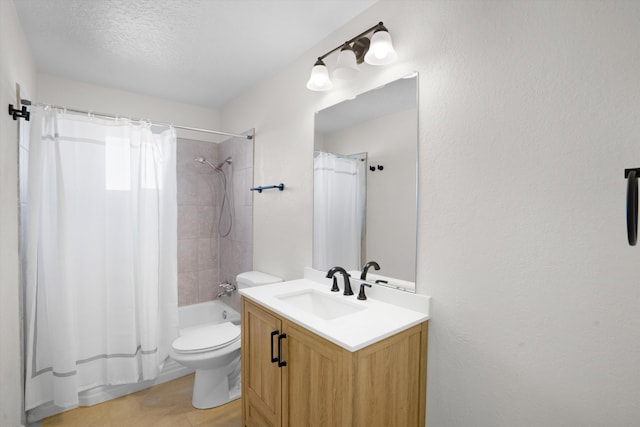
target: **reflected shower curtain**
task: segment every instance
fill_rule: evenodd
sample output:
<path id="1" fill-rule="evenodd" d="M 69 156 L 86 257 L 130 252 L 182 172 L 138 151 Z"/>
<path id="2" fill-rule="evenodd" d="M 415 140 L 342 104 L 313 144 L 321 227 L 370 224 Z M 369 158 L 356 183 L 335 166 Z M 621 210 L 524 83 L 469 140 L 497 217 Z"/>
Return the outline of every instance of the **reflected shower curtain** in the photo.
<path id="1" fill-rule="evenodd" d="M 366 179 L 365 171 L 367 165 L 361 159 L 353 156 L 342 156 L 329 153 L 315 151 L 314 156 L 314 193 L 313 244 L 313 268 L 325 271 L 334 266 L 340 266 L 348 270 L 361 270 L 361 252 L 365 217 Z"/>
<path id="2" fill-rule="evenodd" d="M 27 320 L 25 406 L 27 410 L 47 402 L 66 408 L 78 405 L 78 393 L 97 386 L 128 383 L 155 378 L 162 367 L 172 341 L 178 334 L 177 293 L 177 261 L 176 140 L 174 129 L 124 119 L 106 120 L 45 108 L 33 108 L 28 173 L 26 236 L 26 312 Z"/>

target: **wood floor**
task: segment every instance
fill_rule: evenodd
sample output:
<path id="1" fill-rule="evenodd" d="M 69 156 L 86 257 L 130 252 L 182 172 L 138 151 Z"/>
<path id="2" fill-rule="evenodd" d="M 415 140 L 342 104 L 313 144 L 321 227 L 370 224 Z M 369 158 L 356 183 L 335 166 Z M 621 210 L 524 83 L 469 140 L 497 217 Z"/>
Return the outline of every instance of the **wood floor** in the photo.
<path id="1" fill-rule="evenodd" d="M 241 427 L 241 400 L 239 399 L 220 407 L 207 410 L 197 410 L 191 404 L 194 375 L 192 374 L 142 391 L 89 407 L 82 407 L 53 416 L 42 420 L 42 426 L 113 427 L 129 426 L 142 427 L 191 427 L 200 426 L 223 427 Z"/>

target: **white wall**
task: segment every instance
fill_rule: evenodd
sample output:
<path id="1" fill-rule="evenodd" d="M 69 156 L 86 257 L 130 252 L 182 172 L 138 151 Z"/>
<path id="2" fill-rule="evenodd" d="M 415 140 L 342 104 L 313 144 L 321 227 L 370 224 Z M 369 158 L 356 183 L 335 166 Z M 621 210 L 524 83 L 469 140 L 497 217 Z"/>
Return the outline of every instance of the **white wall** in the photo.
<path id="1" fill-rule="evenodd" d="M 285 192 L 265 192 L 254 197 L 254 267 L 289 279 L 301 276 L 303 267 L 311 264 L 311 231 L 313 112 L 417 69 L 420 73 L 420 195 L 417 291 L 434 296 L 429 346 L 428 417 L 429 426 L 500 426 L 635 425 L 640 417 L 640 319 L 639 250 L 625 243 L 623 168 L 640 166 L 640 49 L 640 2 L 593 2 L 381 1 L 295 62 L 233 102 L 221 115 L 225 130 L 240 132 L 256 127 L 255 184 L 286 183 Z M 17 203 L 17 126 L 5 113 L 0 120 L 0 264 L 0 382 L 0 425 L 14 426 L 20 422 L 18 330 Z M 311 93 L 304 88 L 314 58 L 382 19 L 392 34 L 401 60 L 395 65 L 379 69 L 366 67 L 357 81 L 338 85 L 331 93 Z M 11 2 L 0 1 L 0 99 L 3 109 L 13 96 L 16 78 L 33 94 L 33 66 Z M 127 111 L 79 84 L 67 84 L 43 75 L 37 99 L 77 107 L 179 122 L 174 111 L 168 117 L 148 113 L 154 101 L 139 101 L 144 110 Z"/>
<path id="2" fill-rule="evenodd" d="M 346 155 L 368 152 L 367 168 L 366 221 L 366 261 L 374 260 L 379 262 L 381 269 L 378 274 L 399 279 L 415 282 L 416 242 L 416 168 L 417 112 L 415 108 L 410 110 L 392 114 L 355 125 L 344 130 L 324 135 L 322 146 L 324 151 Z M 383 170 L 370 171 L 369 166 L 383 166 Z M 313 146 L 319 147 L 317 140 Z"/>
<path id="3" fill-rule="evenodd" d="M 629 1 L 607 2 L 381 1 L 296 61 L 229 105 L 223 112 L 223 125 L 233 128 L 256 128 L 255 184 L 286 183 L 285 191 L 256 194 L 254 213 L 254 267 L 289 279 L 301 276 L 303 267 L 311 264 L 311 233 L 313 112 L 414 70 L 420 71 L 420 197 L 417 289 L 433 297 L 430 333 L 427 419 L 430 426 L 636 426 L 640 417 L 640 249 L 626 246 L 624 167 L 640 167 L 640 3 Z M 325 52 L 382 19 L 393 35 L 400 63 L 382 69 L 365 68 L 357 82 L 338 84 L 330 93 L 312 93 L 304 88 L 315 57 Z"/>
<path id="4" fill-rule="evenodd" d="M 0 300 L 2 304 L 0 314 L 0 425 L 10 427 L 21 425 L 22 418 L 22 374 L 20 329 L 21 329 L 18 241 L 18 121 L 14 121 L 7 113 L 7 107 L 9 103 L 16 105 L 16 82 L 20 85 L 23 93 L 35 94 L 35 68 L 28 44 L 19 24 L 13 2 L 0 0 L 0 105 L 4 114 L 0 114 Z"/>
<path id="5" fill-rule="evenodd" d="M 55 76 L 44 74 L 38 74 L 37 82 L 38 102 L 83 110 L 92 111 L 108 114 L 117 114 L 125 117 L 140 118 L 151 121 L 192 127 L 235 132 L 232 130 L 220 129 L 220 115 L 219 111 L 138 94 L 60 78 Z M 228 138 L 204 133 L 187 131 L 178 129 L 176 134 L 182 138 L 206 141 L 221 142 Z"/>

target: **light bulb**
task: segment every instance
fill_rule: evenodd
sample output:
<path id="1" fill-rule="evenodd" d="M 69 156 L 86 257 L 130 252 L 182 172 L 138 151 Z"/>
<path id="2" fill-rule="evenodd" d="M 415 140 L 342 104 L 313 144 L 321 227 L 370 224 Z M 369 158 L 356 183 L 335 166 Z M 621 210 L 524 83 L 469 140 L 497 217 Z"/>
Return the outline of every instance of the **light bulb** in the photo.
<path id="1" fill-rule="evenodd" d="M 356 77 L 359 71 L 357 64 L 356 54 L 355 53 L 348 43 L 345 43 L 340 52 L 337 61 L 337 65 L 335 70 L 333 74 L 336 78 L 344 80 L 350 80 Z"/>
<path id="2" fill-rule="evenodd" d="M 313 78 L 313 84 L 317 86 L 322 86 L 326 83 L 328 79 L 326 75 L 321 72 L 316 72 L 311 74 L 313 74 L 312 80 Z"/>
<path id="3" fill-rule="evenodd" d="M 318 59 L 312 69 L 311 75 L 306 87 L 311 90 L 318 91 L 325 91 L 331 89 L 333 85 L 329 77 L 328 71 L 325 64 L 322 60 Z"/>
<path id="4" fill-rule="evenodd" d="M 365 56 L 365 60 L 368 64 L 375 65 L 386 65 L 394 62 L 397 58 L 397 54 L 394 49 L 390 35 L 384 26 L 383 26 L 375 31 L 372 37 L 369 49 Z"/>

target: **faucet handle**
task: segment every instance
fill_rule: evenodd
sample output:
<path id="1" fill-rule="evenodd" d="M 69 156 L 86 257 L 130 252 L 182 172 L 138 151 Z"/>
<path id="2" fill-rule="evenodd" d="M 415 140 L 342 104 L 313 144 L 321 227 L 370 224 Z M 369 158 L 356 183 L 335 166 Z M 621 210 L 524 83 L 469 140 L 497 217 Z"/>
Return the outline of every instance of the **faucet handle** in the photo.
<path id="1" fill-rule="evenodd" d="M 337 283 L 337 277 L 335 276 L 333 276 L 332 281 L 333 281 L 332 285 L 331 292 L 339 292 L 340 290 Z"/>
<path id="2" fill-rule="evenodd" d="M 358 295 L 357 298 L 359 300 L 366 300 L 367 298 L 365 294 L 365 290 L 364 287 L 366 286 L 371 288 L 372 286 L 373 285 L 363 282 L 362 282 L 360 286 L 360 290 Z"/>
<path id="3" fill-rule="evenodd" d="M 228 296 L 232 295 L 233 292 L 237 290 L 237 286 L 233 284 L 228 282 L 224 282 L 218 285 L 220 290 L 218 293 L 218 298 L 222 296 Z"/>

